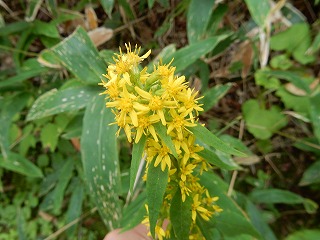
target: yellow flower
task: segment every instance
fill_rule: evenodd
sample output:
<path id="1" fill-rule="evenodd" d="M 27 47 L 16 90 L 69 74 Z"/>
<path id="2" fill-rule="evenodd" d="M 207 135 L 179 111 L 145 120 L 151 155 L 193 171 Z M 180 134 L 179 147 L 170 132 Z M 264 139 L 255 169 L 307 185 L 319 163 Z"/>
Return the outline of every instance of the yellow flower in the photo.
<path id="1" fill-rule="evenodd" d="M 132 51 L 130 42 L 128 45 L 126 43 L 125 45 L 127 52 L 128 53 L 123 54 L 121 48 L 119 48 L 120 52 L 120 54 L 116 54 L 116 57 L 118 58 L 114 58 L 115 64 L 116 62 L 114 70 L 117 74 L 122 74 L 126 72 L 129 72 L 132 68 L 132 67 L 136 66 L 150 55 L 151 51 L 150 49 L 147 53 L 140 57 L 139 54 L 141 48 L 140 47 L 138 48 L 136 44 L 134 51 Z"/>
<path id="2" fill-rule="evenodd" d="M 188 114 L 188 112 L 177 114 L 176 110 L 172 109 L 170 109 L 169 112 L 172 118 L 172 119 L 168 124 L 167 134 L 169 134 L 172 130 L 176 130 L 176 131 L 178 138 L 179 139 L 183 139 L 183 129 L 186 129 L 186 127 L 192 127 L 197 125 L 195 124 L 190 122 L 186 119 L 185 118 Z"/>
<path id="3" fill-rule="evenodd" d="M 209 220 L 209 218 L 212 214 L 213 213 L 209 211 L 205 208 L 201 206 L 201 202 L 199 200 L 199 194 L 197 194 L 193 197 L 192 212 L 192 219 L 194 223 L 196 220 L 196 214 L 199 213 L 202 218 L 207 221 Z"/>
<path id="4" fill-rule="evenodd" d="M 181 166 L 181 175 L 180 177 L 183 182 L 185 182 L 188 175 L 190 175 L 193 171 L 193 169 L 197 166 L 193 164 L 189 164 L 185 166 Z"/>
<path id="5" fill-rule="evenodd" d="M 167 165 L 170 171 L 171 165 L 171 160 L 169 155 L 170 151 L 168 147 L 165 144 L 157 142 L 152 139 L 150 139 L 148 143 L 147 152 L 147 156 L 148 154 L 149 161 L 154 158 L 155 158 L 154 166 L 157 167 L 161 162 L 161 170 L 164 171 Z"/>
<path id="6" fill-rule="evenodd" d="M 191 191 L 188 187 L 187 188 L 186 182 L 182 181 L 179 181 L 179 185 L 182 197 L 182 201 L 184 202 L 186 198 L 187 195 L 188 197 Z"/>
<path id="7" fill-rule="evenodd" d="M 189 88 L 179 93 L 178 97 L 181 102 L 182 102 L 181 106 L 178 111 L 180 113 L 185 112 L 189 112 L 190 118 L 192 121 L 194 118 L 193 113 L 194 109 L 196 111 L 196 115 L 198 115 L 198 112 L 203 111 L 203 109 L 201 106 L 201 104 L 198 104 L 198 100 L 199 100 L 203 97 L 196 98 L 196 97 L 198 94 L 198 92 L 195 92 Z"/>
<path id="8" fill-rule="evenodd" d="M 143 99 L 148 100 L 148 104 L 146 105 L 142 105 L 141 103 L 139 110 L 143 112 L 147 112 L 151 111 L 159 116 L 163 125 L 167 124 L 166 123 L 166 121 L 164 111 L 165 108 L 171 108 L 176 106 L 176 102 L 163 99 L 161 96 L 154 95 L 148 92 L 147 92 L 136 86 L 135 89 L 135 90 Z"/>
<path id="9" fill-rule="evenodd" d="M 153 125 L 151 124 L 153 124 L 160 121 L 160 119 L 158 115 L 146 115 L 142 116 L 139 116 L 138 121 L 138 126 L 136 131 L 135 142 L 136 143 L 138 143 L 141 138 L 142 134 L 147 135 L 148 135 L 149 132 L 157 143 L 158 142 L 158 138 Z"/>

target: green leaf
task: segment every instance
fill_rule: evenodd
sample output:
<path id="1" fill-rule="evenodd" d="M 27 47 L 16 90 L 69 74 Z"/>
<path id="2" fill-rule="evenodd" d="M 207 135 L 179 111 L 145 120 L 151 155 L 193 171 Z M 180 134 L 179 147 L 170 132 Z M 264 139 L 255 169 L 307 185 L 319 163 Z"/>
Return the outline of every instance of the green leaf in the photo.
<path id="1" fill-rule="evenodd" d="M 273 36 L 270 41 L 270 48 L 274 50 L 280 51 L 285 50 L 293 55 L 296 60 L 302 64 L 307 64 L 314 61 L 316 58 L 312 55 L 307 55 L 307 51 L 311 44 L 311 36 L 309 27 L 309 23 L 301 23 L 293 25 L 285 31 L 279 33 Z"/>
<path id="2" fill-rule="evenodd" d="M 191 1 L 188 8 L 187 15 L 187 32 L 189 44 L 193 44 L 202 39 L 205 37 L 205 34 L 210 18 L 215 2 L 215 0 L 202 0 L 200 5 L 198 0 L 191 0 Z"/>
<path id="3" fill-rule="evenodd" d="M 146 193 L 144 190 L 134 201 L 130 202 L 129 206 L 124 207 L 123 214 L 121 221 L 121 226 L 124 226 L 121 231 L 126 231 L 131 229 L 140 224 L 146 215 L 146 210 L 145 206 L 146 202 Z"/>
<path id="4" fill-rule="evenodd" d="M 161 139 L 166 145 L 170 150 L 175 158 L 178 159 L 178 156 L 173 142 L 170 136 L 168 135 L 167 134 L 167 130 L 165 126 L 164 126 L 159 122 L 155 124 L 154 125 L 155 130 L 160 137 Z"/>
<path id="5" fill-rule="evenodd" d="M 304 171 L 302 178 L 299 183 L 299 186 L 306 186 L 311 184 L 320 183 L 320 162 L 319 160 L 315 162 Z"/>
<path id="6" fill-rule="evenodd" d="M 0 28 L 0 36 L 8 36 L 15 33 L 20 33 L 25 30 L 32 27 L 32 23 L 31 23 L 24 21 L 17 21 L 12 23 L 11 23 L 5 26 Z"/>
<path id="7" fill-rule="evenodd" d="M 29 160 L 18 154 L 11 152 L 7 152 L 7 156 L 5 159 L 2 154 L 1 156 L 0 154 L 0 167 L 16 172 L 29 177 L 43 177 L 42 171 L 35 165 Z"/>
<path id="8" fill-rule="evenodd" d="M 180 49 L 172 54 L 168 55 L 163 59 L 163 63 L 167 64 L 168 63 L 174 58 L 173 64 L 172 65 L 176 67 L 176 71 L 179 72 L 185 69 L 193 63 L 198 59 L 204 55 L 210 52 L 222 41 L 228 37 L 230 36 L 226 34 L 222 35 L 216 36 L 215 37 L 211 37 L 205 40 L 199 41 L 195 43 Z"/>
<path id="9" fill-rule="evenodd" d="M 309 93 L 311 92 L 308 81 L 294 72 L 277 70 L 271 71 L 273 70 L 262 70 L 261 72 L 267 75 L 268 76 L 276 77 L 277 78 L 286 80 L 290 82 L 296 86 L 297 87 L 303 90 L 307 93 Z"/>
<path id="10" fill-rule="evenodd" d="M 100 56 L 99 53 L 95 47 L 87 34 L 83 28 L 78 27 L 76 31 L 60 43 L 51 49 L 59 61 L 71 72 L 78 78 L 83 81 L 87 83 L 96 84 L 99 82 L 106 70 L 106 65 L 104 61 Z"/>
<path id="11" fill-rule="evenodd" d="M 46 36 L 52 38 L 60 38 L 60 35 L 58 31 L 55 23 L 54 22 L 50 23 L 46 22 L 43 22 L 39 20 L 35 20 L 34 22 L 33 33 L 37 35 L 41 35 Z"/>
<path id="12" fill-rule="evenodd" d="M 213 225 L 224 237 L 231 236 L 237 236 L 243 234 L 248 234 L 257 238 L 261 238 L 259 234 L 242 210 L 232 198 L 227 195 L 229 184 L 223 181 L 222 179 L 212 172 L 204 172 L 200 178 L 200 182 L 203 186 L 207 188 L 209 192 L 212 197 L 217 196 L 219 197 L 219 200 L 215 203 L 224 210 L 218 215 L 213 217 L 210 221 Z"/>
<path id="13" fill-rule="evenodd" d="M 295 112 L 300 113 L 306 116 L 307 116 L 310 104 L 310 100 L 309 97 L 305 96 L 300 96 L 294 95 L 287 91 L 284 86 L 281 86 L 276 92 L 276 96 L 280 97 L 282 101 L 287 109 L 293 109 Z"/>
<path id="14" fill-rule="evenodd" d="M 31 0 L 33 1 L 28 1 L 28 4 L 25 15 L 25 20 L 28 22 L 30 22 L 34 20 L 35 19 L 38 12 L 40 8 L 43 1 L 44 0 Z"/>
<path id="15" fill-rule="evenodd" d="M 320 235 L 320 230 L 318 229 L 306 229 L 304 230 L 300 230 L 293 233 L 286 237 L 285 240 L 318 240 Z"/>
<path id="16" fill-rule="evenodd" d="M 84 196 L 84 188 L 81 181 L 78 178 L 77 181 L 74 189 L 73 189 L 68 208 L 66 215 L 66 223 L 70 223 L 73 221 L 78 219 L 81 215 L 82 211 L 82 207 Z M 75 234 L 75 229 L 76 231 L 77 224 L 72 225 L 67 231 L 67 235 L 69 235 L 70 236 Z"/>
<path id="17" fill-rule="evenodd" d="M 44 148 L 48 148 L 53 152 L 54 152 L 58 142 L 59 135 L 58 128 L 55 124 L 49 123 L 45 125 L 41 131 L 40 138 L 41 141 Z"/>
<path id="18" fill-rule="evenodd" d="M 130 192 L 133 193 L 134 184 L 136 179 L 137 174 L 140 163 L 141 162 L 143 157 L 143 153 L 145 149 L 146 141 L 147 139 L 145 135 L 143 134 L 139 142 L 133 144 L 132 155 L 132 157 L 130 169 Z"/>
<path id="19" fill-rule="evenodd" d="M 114 0 L 100 0 L 100 2 L 105 12 L 109 17 L 110 18 L 111 18 L 111 14 L 114 6 Z"/>
<path id="20" fill-rule="evenodd" d="M 245 0 L 246 3 L 250 13 L 253 19 L 259 27 L 264 28 L 265 22 L 270 11 L 271 10 L 269 1 L 267 0 L 258 0 L 260 1 L 252 0 Z"/>
<path id="21" fill-rule="evenodd" d="M 88 102 L 93 96 L 98 94 L 97 88 L 84 86 L 79 87 L 71 87 L 63 90 L 59 90 L 53 89 L 40 96 L 34 103 L 29 112 L 27 116 L 27 121 L 29 121 L 46 117 L 56 114 L 69 111 L 74 111 L 85 107 L 88 103 Z"/>
<path id="22" fill-rule="evenodd" d="M 159 214 L 161 206 L 162 206 L 163 200 L 164 195 L 168 181 L 169 176 L 169 172 L 168 168 L 165 168 L 165 171 L 162 171 L 160 166 L 156 167 L 154 167 L 154 159 L 150 164 L 148 169 L 147 176 L 146 185 L 147 197 L 147 201 L 149 213 L 150 231 L 152 236 L 155 237 L 155 229 Z"/>
<path id="23" fill-rule="evenodd" d="M 31 95 L 24 93 L 20 94 L 16 94 L 6 98 L 1 102 L 0 111 L 0 150 L 4 158 L 6 159 L 9 151 L 10 146 L 9 131 L 12 120 L 12 119 L 16 114 L 22 110 L 27 103 L 28 100 L 30 96 Z"/>
<path id="24" fill-rule="evenodd" d="M 275 235 L 269 226 L 265 221 L 262 214 L 261 213 L 258 209 L 251 201 L 247 200 L 246 203 L 246 211 L 254 227 L 260 232 L 261 236 L 263 236 L 265 240 L 277 240 L 276 236 Z"/>
<path id="25" fill-rule="evenodd" d="M 179 188 L 172 199 L 170 209 L 170 217 L 172 226 L 176 237 L 180 240 L 189 240 L 190 228 L 192 221 L 192 211 L 191 213 L 192 198 L 188 196 L 186 198 L 184 202 L 182 200 L 181 192 Z"/>
<path id="26" fill-rule="evenodd" d="M 205 144 L 215 148 L 216 149 L 220 151 L 238 156 L 246 156 L 245 154 L 233 148 L 226 143 L 221 140 L 217 137 L 205 127 L 199 124 L 196 125 L 198 126 L 188 128 L 196 137 L 199 140 Z"/>
<path id="27" fill-rule="evenodd" d="M 81 152 L 85 178 L 89 186 L 90 194 L 96 205 L 97 206 L 103 221 L 110 230 L 119 227 L 119 221 L 121 217 L 121 205 L 118 195 L 120 191 L 120 173 L 118 156 L 116 135 L 117 127 L 114 125 L 108 125 L 114 121 L 114 116 L 110 109 L 105 108 L 105 99 L 101 96 L 95 96 L 88 105 L 85 112 L 83 123 L 83 127 L 81 139 Z"/>
<path id="28" fill-rule="evenodd" d="M 307 53 L 311 53 L 312 54 L 317 53 L 320 49 L 320 33 L 319 31 L 315 38 L 312 44 L 308 50 Z"/>
<path id="29" fill-rule="evenodd" d="M 320 143 L 320 103 L 320 93 L 318 92 L 317 94 L 313 95 L 310 99 L 310 116 L 314 131 L 314 133 L 317 138 L 319 143 Z"/>
<path id="30" fill-rule="evenodd" d="M 48 70 L 48 68 L 44 67 L 39 64 L 38 66 L 34 66 L 31 68 L 22 69 L 17 75 L 7 78 L 7 79 L 0 82 L 0 89 L 5 87 L 12 86 L 18 86 L 18 84 L 20 84 L 24 81 L 47 72 Z"/>
<path id="31" fill-rule="evenodd" d="M 224 158 L 219 158 L 217 154 L 213 151 L 207 148 L 203 148 L 205 149 L 201 151 L 197 153 L 197 154 L 203 158 L 209 163 L 214 165 L 222 169 L 231 170 L 240 169 L 240 167 L 233 161 L 228 161 L 228 159 Z"/>
<path id="32" fill-rule="evenodd" d="M 67 187 L 69 182 L 73 176 L 74 162 L 72 158 L 69 158 L 63 165 L 60 172 L 57 184 L 53 191 L 52 195 L 53 205 L 53 211 L 55 214 L 59 214 L 63 203 L 65 191 Z"/>
<path id="33" fill-rule="evenodd" d="M 272 58 L 270 62 L 270 66 L 273 68 L 284 70 L 286 70 L 293 66 L 293 62 L 289 59 L 287 55 L 283 54 L 279 55 L 278 55 Z"/>
<path id="34" fill-rule="evenodd" d="M 197 217 L 196 222 L 198 227 L 199 227 L 202 234 L 205 238 L 207 240 L 222 240 L 221 235 L 217 229 L 215 227 L 215 223 L 214 225 L 213 221 L 206 221 L 200 217 Z"/>
<path id="35" fill-rule="evenodd" d="M 311 210 L 306 208 L 314 204 L 315 209 L 318 208 L 317 204 L 310 200 L 311 199 L 306 199 L 302 197 L 301 196 L 286 190 L 276 189 L 255 189 L 252 193 L 251 191 L 250 197 L 254 202 L 258 203 L 275 204 L 279 203 L 286 204 L 304 204 L 305 208 L 310 212 L 310 211 Z"/>
<path id="36" fill-rule="evenodd" d="M 242 107 L 243 114 L 247 125 L 248 131 L 252 134 L 258 139 L 267 139 L 271 137 L 273 133 L 274 133 L 283 127 L 287 125 L 287 119 L 276 106 L 272 106 L 269 110 L 263 109 L 259 106 L 258 100 L 251 99 L 244 103 Z"/>
<path id="37" fill-rule="evenodd" d="M 226 84 L 224 85 L 217 85 L 204 93 L 204 96 L 199 102 L 204 105 L 203 106 L 204 112 L 208 111 L 209 110 L 215 105 L 216 105 L 221 98 L 228 92 L 232 85 L 233 84 Z"/>
<path id="38" fill-rule="evenodd" d="M 155 1 L 156 0 L 148 0 L 148 6 L 150 10 L 153 6 Z"/>

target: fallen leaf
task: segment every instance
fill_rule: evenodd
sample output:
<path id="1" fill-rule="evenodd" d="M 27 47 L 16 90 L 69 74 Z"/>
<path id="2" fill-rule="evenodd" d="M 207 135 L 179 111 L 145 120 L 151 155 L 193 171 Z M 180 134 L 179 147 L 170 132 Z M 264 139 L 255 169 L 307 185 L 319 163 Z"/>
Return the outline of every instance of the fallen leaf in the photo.
<path id="1" fill-rule="evenodd" d="M 100 28 L 97 28 L 88 32 L 88 34 L 90 38 L 93 42 L 96 47 L 101 45 L 109 40 L 113 37 L 113 30 L 108 28 L 102 27 L 98 27 Z"/>

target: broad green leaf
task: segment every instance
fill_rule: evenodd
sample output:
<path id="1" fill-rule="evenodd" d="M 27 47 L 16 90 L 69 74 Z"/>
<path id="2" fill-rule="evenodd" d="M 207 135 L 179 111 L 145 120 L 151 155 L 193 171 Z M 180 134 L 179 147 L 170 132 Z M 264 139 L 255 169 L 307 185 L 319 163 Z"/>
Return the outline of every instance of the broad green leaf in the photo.
<path id="1" fill-rule="evenodd" d="M 318 207 L 318 205 L 310 200 L 311 199 L 306 199 L 302 197 L 301 196 L 286 190 L 276 189 L 256 189 L 250 193 L 250 197 L 254 202 L 258 203 L 275 204 L 279 203 L 286 204 L 303 204 L 308 212 L 311 210 L 306 207 L 310 207 L 313 204 L 315 211 Z M 312 208 L 311 211 L 312 213 Z"/>
<path id="2" fill-rule="evenodd" d="M 161 51 L 148 65 L 148 69 L 153 69 L 153 65 L 157 64 L 157 63 L 168 55 L 172 55 L 176 50 L 176 48 L 174 44 L 169 44 L 168 46 L 164 47 Z"/>
<path id="3" fill-rule="evenodd" d="M 229 5 L 220 3 L 213 11 L 211 15 L 211 18 L 208 24 L 207 29 L 208 33 L 210 36 L 214 36 L 216 33 L 225 15 L 228 11 L 228 6 Z"/>
<path id="4" fill-rule="evenodd" d="M 211 149 L 205 148 L 201 151 L 197 153 L 197 154 L 203 158 L 209 163 L 214 165 L 222 169 L 231 170 L 239 169 L 240 168 L 236 163 L 232 161 L 228 161 L 228 159 L 223 158 L 219 158 L 217 154 L 213 151 Z"/>
<path id="5" fill-rule="evenodd" d="M 48 148 L 52 151 L 50 152 L 54 152 L 58 142 L 59 135 L 58 128 L 55 124 L 49 123 L 48 122 L 41 130 L 40 139 L 42 144 L 44 148 Z"/>
<path id="6" fill-rule="evenodd" d="M 231 88 L 232 84 L 227 84 L 223 85 L 217 85 L 204 93 L 204 96 L 199 102 L 204 105 L 202 106 L 205 112 L 209 110 L 215 105 L 216 105 L 221 98 L 227 93 L 230 88 Z"/>
<path id="7" fill-rule="evenodd" d="M 78 219 L 81 215 L 82 211 L 82 206 L 84 198 L 84 187 L 79 179 L 77 179 L 77 181 L 74 189 L 73 189 L 68 208 L 66 215 L 66 223 L 69 223 L 73 221 Z M 76 231 L 77 224 L 76 224 L 72 226 L 67 230 L 67 235 L 69 235 L 70 236 L 75 234 L 75 229 Z"/>
<path id="8" fill-rule="evenodd" d="M 98 89 L 93 87 L 83 86 L 79 87 L 72 87 L 65 89 L 61 90 L 53 89 L 40 96 L 34 103 L 29 112 L 27 116 L 27 120 L 29 121 L 46 117 L 56 114 L 69 111 L 74 111 L 85 107 L 88 103 L 88 102 L 93 96 L 98 94 Z"/>
<path id="9" fill-rule="evenodd" d="M 269 1 L 267 0 L 258 0 L 260 1 L 252 0 L 245 0 L 246 3 L 250 13 L 253 19 L 259 27 L 264 28 L 265 22 L 270 11 L 271 10 Z"/>
<path id="10" fill-rule="evenodd" d="M 231 197 L 227 196 L 227 193 L 229 185 L 216 175 L 212 172 L 204 172 L 200 178 L 200 182 L 203 186 L 207 188 L 209 192 L 212 197 L 217 196 L 219 197 L 219 200 L 215 203 L 219 206 L 224 210 L 217 215 L 213 217 L 210 221 L 217 230 L 224 236 L 237 236 L 243 234 L 248 234 L 255 237 L 259 239 L 261 237 L 257 231 L 244 213 L 244 212 Z"/>
<path id="11" fill-rule="evenodd" d="M 199 41 L 195 43 L 180 49 L 172 54 L 168 55 L 169 56 L 164 57 L 163 61 L 166 65 L 168 63 L 174 58 L 173 64 L 172 65 L 176 67 L 176 71 L 179 72 L 185 69 L 199 58 L 213 50 L 218 44 L 229 36 L 229 35 L 225 34 L 224 35 L 214 36 L 216 37 L 211 37 L 205 40 Z"/>
<path id="12" fill-rule="evenodd" d="M 119 227 L 119 221 L 121 217 L 121 207 L 118 195 L 120 191 L 120 173 L 116 135 L 117 127 L 114 125 L 108 125 L 114 121 L 114 116 L 110 109 L 105 108 L 105 99 L 101 96 L 94 96 L 86 108 L 83 123 L 83 127 L 81 139 L 81 150 L 82 160 L 85 178 L 89 186 L 90 194 L 98 209 L 104 223 L 110 230 Z"/>
<path id="13" fill-rule="evenodd" d="M 294 65 L 293 64 L 293 63 L 286 54 L 280 54 L 282 55 L 278 55 L 272 58 L 270 62 L 270 66 L 275 69 L 287 70 Z"/>
<path id="14" fill-rule="evenodd" d="M 100 2 L 106 14 L 107 13 L 109 17 L 110 18 L 111 18 L 111 14 L 114 6 L 114 0 L 100 0 Z"/>
<path id="15" fill-rule="evenodd" d="M 319 160 L 315 162 L 304 171 L 302 178 L 299 183 L 300 186 L 306 186 L 311 184 L 320 183 L 320 162 Z"/>
<path id="16" fill-rule="evenodd" d="M 192 214 L 191 210 L 192 202 L 192 198 L 188 196 L 186 198 L 184 202 L 183 203 L 180 189 L 178 189 L 172 199 L 170 209 L 170 217 L 173 230 L 177 239 L 182 240 L 188 240 L 189 238 L 190 228 L 192 221 Z"/>
<path id="17" fill-rule="evenodd" d="M 30 95 L 26 93 L 22 93 L 20 94 L 16 94 L 6 98 L 1 102 L 0 111 L 0 150 L 2 155 L 6 160 L 9 150 L 10 141 L 9 136 L 9 131 L 12 120 L 12 119 L 16 114 L 22 110 L 27 103 L 28 99 L 29 99 Z"/>
<path id="18" fill-rule="evenodd" d="M 285 50 L 293 55 L 296 60 L 302 64 L 307 64 L 314 61 L 315 57 L 312 55 L 307 55 L 307 51 L 311 44 L 311 36 L 309 26 L 306 22 L 293 25 L 285 31 L 279 33 L 273 36 L 270 41 L 270 48 L 274 50 L 280 51 Z"/>
<path id="19" fill-rule="evenodd" d="M 132 157 L 130 169 L 130 192 L 133 193 L 134 184 L 136 179 L 137 174 L 140 163 L 141 162 L 143 157 L 143 153 L 145 149 L 146 141 L 147 139 L 145 135 L 143 134 L 139 142 L 133 144 L 132 155 Z"/>
<path id="20" fill-rule="evenodd" d="M 166 188 L 168 182 L 169 174 L 168 168 L 165 168 L 165 171 L 162 171 L 160 166 L 154 167 L 154 159 L 150 164 L 148 169 L 147 176 L 146 184 L 147 198 L 147 202 L 149 214 L 150 230 L 152 236 L 154 237 L 155 235 L 155 229 L 159 214 L 163 201 L 163 199 Z"/>
<path id="21" fill-rule="evenodd" d="M 160 137 L 161 139 L 166 145 L 170 150 L 175 158 L 177 159 L 178 157 L 174 144 L 170 136 L 168 135 L 167 134 L 167 130 L 165 126 L 164 126 L 159 122 L 155 124 L 154 123 L 155 130 Z"/>
<path id="22" fill-rule="evenodd" d="M 93 44 L 88 35 L 83 28 L 79 27 L 75 32 L 68 37 L 64 39 L 61 43 L 52 48 L 52 51 L 60 62 L 63 65 L 78 78 L 86 83 L 97 84 L 106 70 L 106 65 L 104 61 L 100 56 L 99 53 Z"/>
<path id="23" fill-rule="evenodd" d="M 314 133 L 317 138 L 319 143 L 320 143 L 320 93 L 318 92 L 317 94 L 313 95 L 310 99 L 310 116 L 314 131 Z"/>
<path id="24" fill-rule="evenodd" d="M 287 119 L 276 106 L 272 106 L 271 108 L 267 110 L 260 107 L 257 100 L 251 99 L 244 103 L 242 107 L 242 110 L 244 117 L 249 132 L 254 135 L 258 139 L 267 139 L 271 137 L 273 133 L 274 133 L 283 127 L 287 125 Z"/>
<path id="25" fill-rule="evenodd" d="M 187 15 L 187 33 L 189 44 L 193 44 L 200 40 L 204 38 L 205 36 L 206 31 L 215 2 L 215 0 L 202 0 L 200 5 L 198 0 L 191 0 L 191 1 L 188 8 Z"/>
<path id="26" fill-rule="evenodd" d="M 215 228 L 215 223 L 214 225 L 213 221 L 206 221 L 200 217 L 197 217 L 196 222 L 197 226 L 199 227 L 202 234 L 205 238 L 207 240 L 222 240 L 220 232 Z"/>
<path id="27" fill-rule="evenodd" d="M 246 156 L 243 153 L 233 148 L 226 143 L 221 140 L 217 137 L 205 127 L 199 124 L 196 125 L 198 126 L 188 128 L 195 136 L 196 138 L 205 144 L 215 148 L 216 149 L 220 151 L 238 156 Z"/>
<path id="28" fill-rule="evenodd" d="M 53 205 L 53 212 L 57 214 L 60 213 L 60 212 L 64 198 L 65 191 L 67 187 L 69 182 L 73 176 L 74 162 L 72 158 L 69 158 L 62 166 L 56 186 L 53 191 L 52 195 Z"/>
<path id="29" fill-rule="evenodd" d="M 256 84 L 262 86 L 267 89 L 273 89 L 271 90 L 277 89 L 279 88 L 281 84 L 279 80 L 279 79 L 276 78 L 268 75 L 265 71 L 260 69 L 261 70 L 256 71 L 254 75 L 254 77 Z"/>
<path id="30" fill-rule="evenodd" d="M 4 168 L 8 170 L 16 172 L 29 177 L 43 177 L 43 176 L 41 169 L 34 165 L 31 161 L 16 153 L 11 152 L 7 152 L 7 155 L 5 159 L 2 154 L 1 156 L 0 154 L 0 167 Z"/>
<path id="31" fill-rule="evenodd" d="M 269 226 L 265 221 L 262 214 L 261 213 L 258 209 L 251 201 L 247 200 L 246 203 L 246 211 L 254 227 L 259 231 L 261 236 L 266 240 L 277 240 L 276 236 L 275 235 Z"/>
<path id="32" fill-rule="evenodd" d="M 287 91 L 284 86 L 281 86 L 276 92 L 276 96 L 280 97 L 282 101 L 287 109 L 293 109 L 295 112 L 300 113 L 306 116 L 307 116 L 309 107 L 310 105 L 310 101 L 309 97 L 305 96 L 300 96 L 294 95 Z"/>
<path id="33" fill-rule="evenodd" d="M 320 235 L 320 229 L 306 229 L 304 230 L 300 230 L 293 233 L 286 237 L 285 240 L 318 240 Z"/>

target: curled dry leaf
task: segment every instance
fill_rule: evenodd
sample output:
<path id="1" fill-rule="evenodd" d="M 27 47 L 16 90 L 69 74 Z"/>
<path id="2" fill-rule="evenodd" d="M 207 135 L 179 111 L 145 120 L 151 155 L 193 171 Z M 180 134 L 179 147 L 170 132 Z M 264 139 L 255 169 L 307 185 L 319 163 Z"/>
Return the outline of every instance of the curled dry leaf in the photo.
<path id="1" fill-rule="evenodd" d="M 244 165 L 252 165 L 257 163 L 260 162 L 260 158 L 256 155 L 251 155 L 253 156 L 241 157 L 235 157 L 234 160 L 237 164 Z"/>
<path id="2" fill-rule="evenodd" d="M 88 32 L 88 34 L 90 38 L 96 47 L 100 46 L 101 45 L 111 39 L 113 35 L 113 30 L 108 28 L 102 27 L 98 27 L 100 28 L 97 28 Z"/>
<path id="3" fill-rule="evenodd" d="M 98 19 L 94 9 L 90 6 L 88 6 L 85 8 L 86 24 L 86 29 L 88 30 L 92 30 L 97 28 L 98 26 Z"/>

